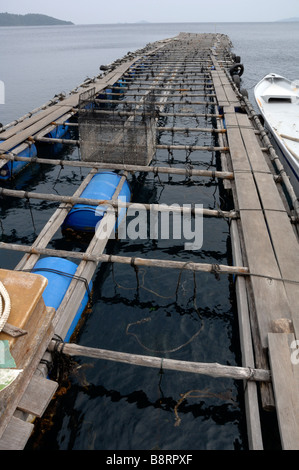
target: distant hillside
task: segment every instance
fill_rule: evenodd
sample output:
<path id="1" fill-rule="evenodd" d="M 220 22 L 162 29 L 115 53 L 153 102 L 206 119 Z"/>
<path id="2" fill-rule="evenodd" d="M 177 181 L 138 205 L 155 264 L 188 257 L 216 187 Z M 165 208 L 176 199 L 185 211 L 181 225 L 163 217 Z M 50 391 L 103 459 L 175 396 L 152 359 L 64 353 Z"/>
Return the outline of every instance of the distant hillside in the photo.
<path id="1" fill-rule="evenodd" d="M 22 15 L 6 13 L 0 13 L 0 26 L 30 26 L 53 25 L 72 25 L 72 22 L 60 20 L 46 15 L 38 14 L 30 14 Z"/>

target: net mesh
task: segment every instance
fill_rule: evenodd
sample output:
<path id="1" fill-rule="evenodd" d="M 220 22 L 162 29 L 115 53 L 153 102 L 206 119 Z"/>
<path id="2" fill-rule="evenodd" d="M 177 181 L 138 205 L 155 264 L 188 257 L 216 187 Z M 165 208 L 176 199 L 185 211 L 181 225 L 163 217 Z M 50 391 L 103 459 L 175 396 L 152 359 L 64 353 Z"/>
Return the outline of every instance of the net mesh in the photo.
<path id="1" fill-rule="evenodd" d="M 79 100 L 79 114 L 78 118 L 79 126 L 79 135 L 82 161 L 122 164 L 143 165 L 148 165 L 152 159 L 155 151 L 156 134 L 155 127 L 155 119 L 156 113 L 154 104 L 155 97 L 153 92 L 149 93 L 139 102 L 128 108 L 106 103 L 107 99 L 102 101 L 96 98 L 94 88 L 81 94 Z"/>

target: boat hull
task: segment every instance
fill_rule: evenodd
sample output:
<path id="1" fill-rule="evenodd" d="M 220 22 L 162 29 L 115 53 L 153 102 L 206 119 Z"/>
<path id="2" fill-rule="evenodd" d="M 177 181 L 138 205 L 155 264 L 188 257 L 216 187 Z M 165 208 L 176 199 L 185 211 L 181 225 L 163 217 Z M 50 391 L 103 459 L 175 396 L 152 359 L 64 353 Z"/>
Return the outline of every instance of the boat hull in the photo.
<path id="1" fill-rule="evenodd" d="M 254 92 L 257 105 L 264 121 L 264 125 L 271 135 L 273 145 L 289 177 L 297 197 L 299 197 L 299 89 L 296 84 L 276 74 L 269 74 L 260 81 L 256 86 Z"/>

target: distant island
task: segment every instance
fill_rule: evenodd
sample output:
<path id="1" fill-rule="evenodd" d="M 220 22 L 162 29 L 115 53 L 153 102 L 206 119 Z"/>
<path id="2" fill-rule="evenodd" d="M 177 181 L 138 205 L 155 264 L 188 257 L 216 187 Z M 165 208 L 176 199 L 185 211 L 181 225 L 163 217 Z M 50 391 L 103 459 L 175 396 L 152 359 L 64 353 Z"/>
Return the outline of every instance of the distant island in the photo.
<path id="1" fill-rule="evenodd" d="M 46 15 L 38 14 L 28 14 L 24 15 L 5 13 L 0 13 L 0 26 L 35 26 L 58 25 L 73 25 L 73 23 L 69 21 L 65 21 L 54 18 Z"/>
<path id="2" fill-rule="evenodd" d="M 299 17 L 291 17 L 293 18 L 281 19 L 283 20 L 278 20 L 278 22 L 299 22 Z"/>

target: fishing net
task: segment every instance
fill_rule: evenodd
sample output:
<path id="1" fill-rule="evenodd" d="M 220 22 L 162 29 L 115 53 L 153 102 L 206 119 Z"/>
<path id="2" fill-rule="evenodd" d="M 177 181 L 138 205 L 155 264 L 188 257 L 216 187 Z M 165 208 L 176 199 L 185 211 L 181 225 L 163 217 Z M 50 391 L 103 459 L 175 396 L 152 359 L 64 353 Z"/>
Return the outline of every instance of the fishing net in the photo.
<path id="1" fill-rule="evenodd" d="M 154 93 L 149 93 L 134 105 L 127 108 L 123 106 L 115 105 L 114 101 L 110 105 L 107 92 L 101 100 L 95 97 L 95 89 L 80 94 L 78 115 L 81 156 L 83 161 L 106 163 L 141 165 L 148 165 L 152 159 L 155 151 L 156 134 L 155 127 L 155 118 Z"/>

